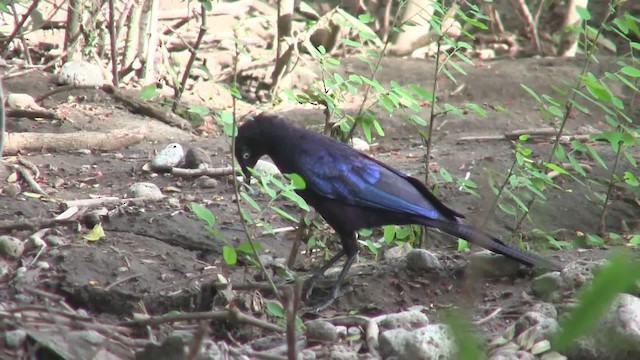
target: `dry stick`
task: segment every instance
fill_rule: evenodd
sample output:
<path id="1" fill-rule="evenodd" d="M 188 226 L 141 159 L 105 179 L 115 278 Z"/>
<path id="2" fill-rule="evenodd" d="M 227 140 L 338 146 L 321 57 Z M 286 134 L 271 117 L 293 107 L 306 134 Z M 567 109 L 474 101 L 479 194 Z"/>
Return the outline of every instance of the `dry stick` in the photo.
<path id="1" fill-rule="evenodd" d="M 208 328 L 206 322 L 200 320 L 198 328 L 196 332 L 193 337 L 193 339 L 189 345 L 189 350 L 186 359 L 189 360 L 195 360 L 198 356 L 204 340 L 206 336 L 208 339 Z"/>
<path id="2" fill-rule="evenodd" d="M 239 191 L 239 185 L 237 177 L 233 175 L 234 193 L 235 193 L 237 213 L 240 216 L 242 225 L 254 255 L 259 265 L 261 271 L 265 276 L 274 293 L 280 302 L 282 302 L 282 297 L 275 284 L 271 276 L 266 269 L 255 245 L 252 240 L 252 237 L 247 224 L 242 215 L 240 201 L 241 197 Z M 238 165 L 235 158 L 236 140 L 237 118 L 237 100 L 235 96 L 232 96 L 232 107 L 233 117 L 232 128 L 233 130 L 231 148 L 232 165 L 235 174 Z M 235 51 L 233 65 L 234 71 L 233 86 L 237 88 L 237 65 L 240 53 L 237 40 L 235 43 Z"/>
<path id="3" fill-rule="evenodd" d="M 553 146 L 548 158 L 548 164 L 552 161 L 555 156 L 556 149 L 558 147 L 571 111 L 573 108 L 573 103 L 577 95 L 577 90 L 583 83 L 582 77 L 578 77 L 575 84 L 571 89 L 571 93 L 565 104 L 565 111 L 560 128 L 557 133 L 554 141 Z M 515 234 L 520 228 L 524 220 L 528 215 L 531 210 L 531 206 L 535 203 L 536 198 L 532 197 L 526 205 L 527 210 L 523 212 L 522 216 L 519 218 L 513 231 Z M 585 62 L 580 74 L 585 74 L 591 61 L 593 55 L 597 47 L 594 45 L 588 51 Z M 603 26 L 598 27 L 598 31 L 594 39 L 593 43 L 596 44 L 603 30 Z M 605 24 L 606 24 L 612 13 L 608 12 L 601 24 Z"/>
<path id="4" fill-rule="evenodd" d="M 541 53 L 541 47 L 536 24 L 529 10 L 527 5 L 524 0 L 514 0 L 519 6 L 524 16 L 527 23 L 527 26 L 535 46 L 537 53 Z"/>
<path id="5" fill-rule="evenodd" d="M 369 350 L 374 356 L 379 357 L 378 351 L 378 346 L 379 326 L 375 320 L 361 315 L 350 315 L 346 316 L 342 316 L 326 319 L 325 320 L 333 324 L 336 324 L 344 326 L 359 326 L 365 330 L 367 346 Z"/>
<path id="6" fill-rule="evenodd" d="M 40 1 L 41 0 L 34 0 L 29 8 L 20 21 L 18 21 L 17 16 L 17 12 L 15 6 L 15 2 L 10 2 L 15 20 L 17 24 L 12 32 L 9 36 L 4 43 L 5 51 L 1 54 L 4 59 L 8 53 L 10 44 L 18 34 L 21 30 L 24 24 L 31 14 L 37 7 Z M 27 60 L 29 65 L 33 64 L 32 63 L 29 52 L 29 47 L 24 38 L 24 34 L 20 34 L 20 38 L 27 56 Z"/>
<path id="7" fill-rule="evenodd" d="M 232 322 L 236 322 L 254 326 L 279 333 L 284 333 L 285 329 L 280 326 L 258 319 L 243 313 L 236 309 L 225 309 L 227 310 L 222 310 L 207 312 L 198 312 L 157 316 L 155 317 L 150 317 L 146 319 L 132 320 L 121 323 L 118 326 L 143 326 L 158 325 L 168 323 L 186 321 L 213 320 L 226 320 Z"/>
<path id="8" fill-rule="evenodd" d="M 172 106 L 172 111 L 175 112 L 180 101 L 180 99 L 185 90 L 187 82 L 197 54 L 199 48 L 203 38 L 207 31 L 207 16 L 206 9 L 203 2 L 201 5 L 201 23 L 198 35 L 193 47 L 189 49 L 191 54 L 189 58 L 186 66 L 184 70 L 182 78 L 181 83 L 177 85 L 174 89 L 174 93 L 175 99 Z"/>
<path id="9" fill-rule="evenodd" d="M 289 286 L 283 289 L 284 295 L 284 300 L 283 306 L 285 311 L 286 323 L 287 356 L 289 360 L 296 360 L 297 358 L 296 324 L 297 306 L 298 298 L 293 286 Z"/>
<path id="10" fill-rule="evenodd" d="M 40 118 L 45 119 L 61 120 L 60 116 L 56 113 L 52 111 L 46 110 L 21 109 L 20 109 L 6 109 L 6 118 L 21 118 L 36 119 Z"/>
<path id="11" fill-rule="evenodd" d="M 3 153 L 5 145 L 6 139 L 5 134 L 6 126 L 5 105 L 4 92 L 3 88 L 2 81 L 0 81 L 0 178 L 3 177 L 4 169 L 3 160 Z"/>
<path id="12" fill-rule="evenodd" d="M 109 0 L 109 25 L 110 47 L 110 55 L 112 66 L 113 85 L 118 87 L 119 83 L 118 72 L 117 56 L 116 41 L 117 43 L 116 30 L 116 26 L 115 19 L 116 17 L 114 4 L 115 0 Z"/>
<path id="13" fill-rule="evenodd" d="M 599 220 L 598 228 L 597 233 L 600 235 L 604 235 L 606 226 L 605 221 L 608 208 L 609 201 L 614 185 L 617 167 L 621 156 L 623 152 L 623 143 L 621 140 L 618 144 L 618 150 L 611 172 L 610 178 L 608 182 L 609 184 L 606 197 L 603 205 Z"/>
<path id="14" fill-rule="evenodd" d="M 234 174 L 232 166 L 225 166 L 227 167 L 208 169 L 210 168 L 200 169 L 196 169 L 172 168 L 171 173 L 173 176 L 190 177 L 197 177 L 205 175 L 208 176 L 224 176 Z"/>
<path id="15" fill-rule="evenodd" d="M 302 214 L 298 225 L 297 233 L 288 258 L 287 265 L 288 268 L 291 269 L 295 266 L 295 264 L 303 238 L 305 230 L 307 228 L 304 214 Z"/>
<path id="16" fill-rule="evenodd" d="M 27 169 L 21 166 L 15 165 L 12 166 L 15 172 L 17 170 L 20 174 L 23 180 L 28 184 L 30 188 L 39 194 L 45 196 L 45 197 L 49 197 L 49 196 L 40 186 L 27 170 Z"/>

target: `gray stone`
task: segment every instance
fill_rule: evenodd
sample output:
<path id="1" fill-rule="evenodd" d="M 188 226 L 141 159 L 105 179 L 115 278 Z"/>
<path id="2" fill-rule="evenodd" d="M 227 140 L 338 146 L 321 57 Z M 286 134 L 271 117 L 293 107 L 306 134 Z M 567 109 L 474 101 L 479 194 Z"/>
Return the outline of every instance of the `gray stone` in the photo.
<path id="1" fill-rule="evenodd" d="M 206 339 L 202 341 L 198 355 L 195 359 L 198 360 L 218 360 L 223 358 L 222 354 L 219 348 L 216 343 L 209 339 Z"/>
<path id="2" fill-rule="evenodd" d="M 61 85 L 88 86 L 94 86 L 99 87 L 103 86 L 105 82 L 101 68 L 97 65 L 81 61 L 72 61 L 64 64 L 61 69 L 58 78 L 58 83 Z"/>
<path id="3" fill-rule="evenodd" d="M 417 271 L 429 271 L 438 270 L 442 268 L 442 267 L 436 255 L 424 249 L 413 249 L 407 254 L 406 259 L 408 266 Z"/>
<path id="4" fill-rule="evenodd" d="M 492 355 L 488 360 L 535 360 L 536 358 L 534 355 L 528 352 L 520 350 L 501 350 Z"/>
<path id="5" fill-rule="evenodd" d="M 322 320 L 313 320 L 306 323 L 306 333 L 309 340 L 311 341 L 334 342 L 338 337 L 337 328 L 332 324 L 326 321 Z"/>
<path id="6" fill-rule="evenodd" d="M 429 324 L 428 317 L 424 313 L 417 311 L 404 311 L 402 312 L 382 315 L 373 319 L 373 320 L 377 322 L 380 330 L 401 329 L 409 330 L 423 327 Z"/>
<path id="7" fill-rule="evenodd" d="M 359 358 L 358 357 L 354 350 L 343 345 L 338 345 L 331 348 L 330 359 L 333 360 L 356 360 Z"/>
<path id="8" fill-rule="evenodd" d="M 195 183 L 197 187 L 204 189 L 214 188 L 218 186 L 218 181 L 215 179 L 208 176 L 203 175 L 196 180 Z"/>
<path id="9" fill-rule="evenodd" d="M 65 244 L 65 241 L 63 237 L 55 235 L 49 235 L 45 237 L 45 239 L 46 243 L 50 246 L 59 246 Z"/>
<path id="10" fill-rule="evenodd" d="M 185 155 L 184 163 L 184 167 L 189 169 L 206 168 L 210 167 L 212 163 L 211 158 L 207 151 L 199 147 L 194 146 L 188 149 Z"/>
<path id="11" fill-rule="evenodd" d="M 129 193 L 131 197 L 157 200 L 163 198 L 164 196 L 159 188 L 155 184 L 147 182 L 140 182 L 132 185 L 129 189 Z"/>
<path id="12" fill-rule="evenodd" d="M 547 317 L 558 320 L 558 314 L 557 310 L 554 305 L 549 303 L 543 302 L 539 303 L 537 303 L 532 306 L 531 311 L 534 312 L 540 313 Z"/>
<path id="13" fill-rule="evenodd" d="M 580 338 L 567 349 L 564 355 L 571 359 L 600 359 L 604 360 L 613 359 L 640 359 L 640 299 L 634 296 L 626 294 L 619 294 L 603 317 L 599 319 L 598 323 L 592 332 Z"/>
<path id="14" fill-rule="evenodd" d="M 370 150 L 370 146 L 368 142 L 362 139 L 353 137 L 352 142 L 352 147 L 357 150 L 363 152 L 369 152 Z"/>
<path id="15" fill-rule="evenodd" d="M 539 298 L 545 301 L 556 301 L 560 300 L 562 287 L 563 285 L 563 280 L 560 272 L 550 272 L 541 275 L 535 278 L 532 283 L 531 286 L 533 294 Z"/>
<path id="16" fill-rule="evenodd" d="M 267 175 L 269 176 L 273 176 L 280 175 L 280 172 L 276 165 L 270 162 L 263 160 L 259 160 L 256 164 L 253 169 L 259 174 L 263 176 Z"/>
<path id="17" fill-rule="evenodd" d="M 23 330 L 18 330 L 20 329 L 16 330 L 8 331 L 4 334 L 5 343 L 9 348 L 18 348 L 22 346 L 22 345 L 26 339 L 27 333 Z"/>
<path id="18" fill-rule="evenodd" d="M 20 239 L 10 236 L 4 235 L 0 237 L 0 256 L 4 256 L 4 257 L 12 259 L 19 259 L 24 251 L 24 243 Z"/>
<path id="19" fill-rule="evenodd" d="M 399 360 L 407 360 L 436 359 L 440 360 L 455 359 L 457 349 L 453 338 L 446 325 L 438 324 L 431 325 L 412 331 L 401 329 L 388 330 L 381 333 L 379 337 L 379 346 L 380 352 L 383 358 L 395 357 Z"/>
<path id="20" fill-rule="evenodd" d="M 511 277 L 515 277 L 519 270 L 519 264 L 513 260 L 502 255 L 486 250 L 474 252 L 469 257 L 471 271 L 475 274 L 479 274 L 482 276 L 492 278 Z"/>
<path id="21" fill-rule="evenodd" d="M 405 258 L 412 249 L 411 245 L 410 244 L 405 242 L 400 245 L 391 248 L 387 250 L 385 250 L 384 255 L 384 259 L 386 260 L 395 259 Z"/>

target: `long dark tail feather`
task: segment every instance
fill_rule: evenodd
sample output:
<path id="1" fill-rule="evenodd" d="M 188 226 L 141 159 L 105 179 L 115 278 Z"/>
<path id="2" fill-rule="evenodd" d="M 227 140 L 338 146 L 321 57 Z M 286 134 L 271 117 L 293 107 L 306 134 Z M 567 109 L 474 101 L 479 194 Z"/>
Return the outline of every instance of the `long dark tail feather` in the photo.
<path id="1" fill-rule="evenodd" d="M 562 270 L 562 266 L 552 261 L 534 253 L 519 248 L 515 245 L 508 243 L 496 238 L 473 226 L 459 222 L 435 219 L 426 219 L 424 218 L 419 221 L 424 225 L 439 229 L 446 233 L 466 240 L 472 243 L 494 252 L 508 257 L 530 267 L 539 267 L 551 270 L 558 271 Z"/>

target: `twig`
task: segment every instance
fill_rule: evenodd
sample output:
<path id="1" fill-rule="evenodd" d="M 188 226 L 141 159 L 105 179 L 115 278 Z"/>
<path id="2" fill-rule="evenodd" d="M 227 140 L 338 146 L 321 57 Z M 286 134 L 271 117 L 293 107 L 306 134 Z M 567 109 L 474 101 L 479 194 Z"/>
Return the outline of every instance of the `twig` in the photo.
<path id="1" fill-rule="evenodd" d="M 5 49 L 2 55 L 3 58 L 5 58 L 9 50 L 9 45 L 13 40 L 20 32 L 24 24 L 31 14 L 37 7 L 40 1 L 41 0 L 34 0 L 31 4 L 27 11 L 19 21 L 17 18 L 18 14 L 15 6 L 15 2 L 10 2 L 15 19 L 16 25 L 13 32 L 9 36 L 4 43 Z M 29 53 L 29 47 L 22 33 L 19 36 L 23 45 L 25 53 L 27 54 L 27 60 L 29 65 L 33 64 Z"/>
<path id="2" fill-rule="evenodd" d="M 120 324 L 120 326 L 143 326 L 158 325 L 168 323 L 186 321 L 209 320 L 221 320 L 234 321 L 280 333 L 284 333 L 285 329 L 280 326 L 252 317 L 241 312 L 239 310 L 227 309 L 228 310 L 223 310 L 208 312 L 198 312 L 179 314 L 163 315 L 144 319 L 127 321 Z"/>
<path id="3" fill-rule="evenodd" d="M 19 172 L 23 180 L 27 183 L 30 188 L 39 194 L 45 196 L 45 197 L 49 197 L 49 196 L 40 186 L 26 168 L 18 165 L 12 165 L 13 170 Z"/>
<path id="4" fill-rule="evenodd" d="M 133 274 L 129 276 L 127 276 L 116 281 L 109 285 L 104 288 L 104 291 L 108 291 L 112 289 L 113 287 L 118 286 L 118 285 L 141 276 L 143 274 L 138 273 L 137 274 Z"/>
<path id="5" fill-rule="evenodd" d="M 115 17 L 116 19 L 114 0 L 109 0 L 109 25 L 110 47 L 110 56 L 112 64 L 112 69 L 113 83 L 114 87 L 119 85 L 118 71 L 117 56 L 117 51 L 116 47 L 117 42 L 116 31 L 116 26 Z"/>
<path id="6" fill-rule="evenodd" d="M 187 82 L 200 45 L 204 36 L 207 31 L 207 14 L 206 9 L 204 3 L 201 3 L 201 23 L 198 35 L 195 43 L 192 49 L 190 49 L 191 54 L 184 70 L 182 79 L 180 84 L 174 88 L 174 94 L 175 98 L 172 107 L 172 111 L 175 112 L 180 101 L 180 99 L 186 87 Z"/>
<path id="7" fill-rule="evenodd" d="M 364 316 L 356 315 L 350 315 L 348 316 L 342 316 L 326 319 L 325 320 L 334 324 L 346 326 L 359 326 L 365 330 L 367 346 L 370 352 L 375 356 L 379 358 L 378 349 L 379 326 L 375 320 Z"/>
<path id="8" fill-rule="evenodd" d="M 178 168 L 176 167 L 172 168 L 171 173 L 173 176 L 188 177 L 211 176 L 223 176 L 230 175 L 234 174 L 233 169 L 230 165 L 225 167 L 209 169 L 208 168 L 200 169 L 192 169 Z"/>
<path id="9" fill-rule="evenodd" d="M 74 90 L 98 90 L 101 88 L 93 85 L 75 85 L 71 84 L 69 85 L 65 85 L 54 88 L 38 97 L 34 100 L 37 104 L 41 104 L 43 100 L 44 100 L 54 95 L 62 92 L 66 92 Z"/>
<path id="10" fill-rule="evenodd" d="M 524 0 L 514 0 L 519 6 L 527 24 L 528 30 L 532 38 L 532 40 L 536 49 L 537 53 L 541 53 L 541 47 L 537 29 L 537 25 L 534 19 L 531 14 L 527 5 Z"/>
<path id="11" fill-rule="evenodd" d="M 481 325 L 489 321 L 494 318 L 499 314 L 502 312 L 502 308 L 497 308 L 491 313 L 485 317 L 476 321 L 473 322 L 474 325 Z"/>

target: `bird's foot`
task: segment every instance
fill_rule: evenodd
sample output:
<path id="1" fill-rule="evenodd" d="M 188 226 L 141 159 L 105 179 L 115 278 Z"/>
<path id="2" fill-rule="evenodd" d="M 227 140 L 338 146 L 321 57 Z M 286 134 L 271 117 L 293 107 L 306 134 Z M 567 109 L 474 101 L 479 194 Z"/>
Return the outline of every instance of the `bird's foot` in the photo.
<path id="1" fill-rule="evenodd" d="M 303 285 L 303 289 L 307 289 L 305 293 L 304 298 L 306 300 L 310 299 L 313 291 L 317 282 L 320 277 L 321 276 L 316 273 L 306 280 L 305 281 Z"/>
<path id="2" fill-rule="evenodd" d="M 337 298 L 337 296 L 335 296 L 331 295 L 320 299 L 319 301 L 315 301 L 310 304 L 306 305 L 303 309 L 304 313 L 309 313 L 316 314 L 324 310 L 334 303 Z"/>

